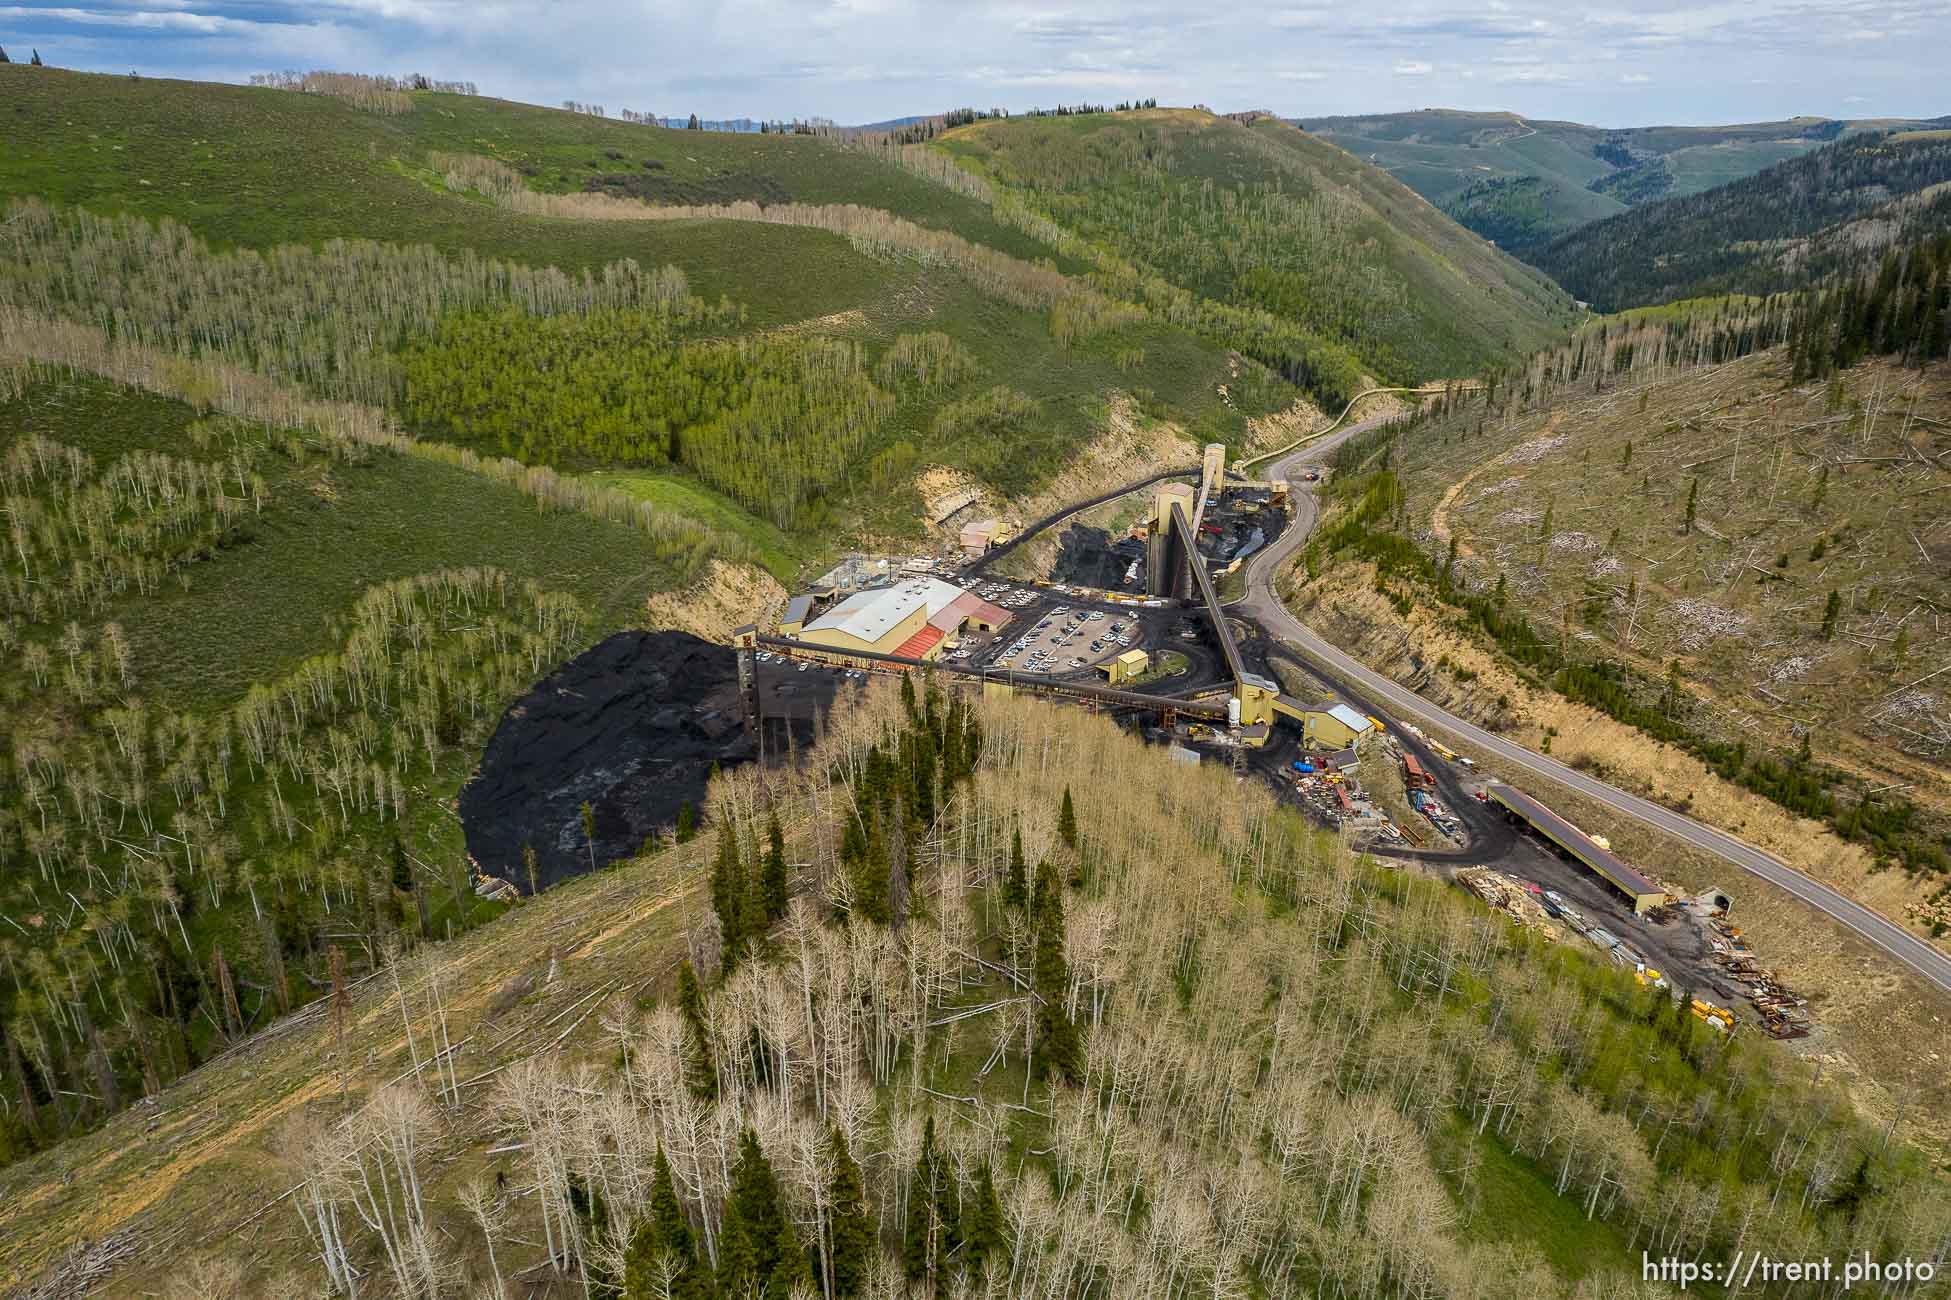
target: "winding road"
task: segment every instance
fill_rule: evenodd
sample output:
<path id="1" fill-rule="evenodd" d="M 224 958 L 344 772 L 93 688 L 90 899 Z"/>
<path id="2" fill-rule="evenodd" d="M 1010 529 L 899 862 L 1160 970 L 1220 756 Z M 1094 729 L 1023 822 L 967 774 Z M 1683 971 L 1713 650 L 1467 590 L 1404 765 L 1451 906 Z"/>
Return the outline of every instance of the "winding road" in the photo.
<path id="1" fill-rule="evenodd" d="M 1597 800 L 1617 812 L 1675 836 L 1787 891 L 1819 912 L 1851 930 L 1943 992 L 1951 994 L 1951 958 L 1906 929 L 1740 839 L 1636 795 L 1626 792 L 1461 719 L 1339 650 L 1294 617 L 1281 603 L 1273 589 L 1274 576 L 1313 530 L 1319 511 L 1314 497 L 1298 479 L 1304 465 L 1322 462 L 1341 442 L 1380 423 L 1370 420 L 1342 429 L 1286 456 L 1268 471 L 1267 478 L 1288 478 L 1294 485 L 1295 522 L 1276 543 L 1251 560 L 1246 571 L 1246 593 L 1233 607 L 1258 621 L 1270 633 L 1325 664 L 1393 710 L 1439 728 L 1516 766 Z"/>

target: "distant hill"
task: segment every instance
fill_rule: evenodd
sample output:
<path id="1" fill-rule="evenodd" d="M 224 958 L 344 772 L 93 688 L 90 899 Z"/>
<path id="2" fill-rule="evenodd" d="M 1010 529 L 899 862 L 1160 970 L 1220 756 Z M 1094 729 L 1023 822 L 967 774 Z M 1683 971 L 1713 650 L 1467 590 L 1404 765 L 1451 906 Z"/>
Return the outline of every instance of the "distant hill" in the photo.
<path id="1" fill-rule="evenodd" d="M 1219 117 L 1200 110 L 1157 109 L 1109 114 L 1024 117 L 978 122 L 944 136 L 945 147 L 1094 248 L 1100 273 L 1120 277 L 1145 301 L 1162 304 L 1171 290 L 1241 316 L 1236 335 L 1252 334 L 1246 315 L 1268 313 L 1348 350 L 1372 373 L 1406 381 L 1467 373 L 1557 335 L 1571 305 L 1550 281 L 1462 229 L 1394 178 L 1268 114 Z M 1166 309 L 1175 320 L 1200 310 L 1189 303 Z"/>
<path id="2" fill-rule="evenodd" d="M 1531 256 L 1581 300 L 1608 311 L 1716 294 L 1765 294 L 1793 288 L 1858 263 L 1864 254 L 1951 229 L 1951 131 L 1949 118 L 1915 128 L 1860 134 L 1704 193 L 1653 203 L 1569 233 Z"/>
<path id="3" fill-rule="evenodd" d="M 1568 122 L 1531 120 L 1512 113 L 1428 109 L 1407 113 L 1304 119 L 1297 124 L 1392 174 L 1469 228 L 1521 258 L 1571 230 L 1653 200 L 1701 192 L 1806 153 L 1836 139 L 1893 122 L 1800 117 L 1778 122 L 1715 126 L 1664 126 L 1615 129 Z"/>

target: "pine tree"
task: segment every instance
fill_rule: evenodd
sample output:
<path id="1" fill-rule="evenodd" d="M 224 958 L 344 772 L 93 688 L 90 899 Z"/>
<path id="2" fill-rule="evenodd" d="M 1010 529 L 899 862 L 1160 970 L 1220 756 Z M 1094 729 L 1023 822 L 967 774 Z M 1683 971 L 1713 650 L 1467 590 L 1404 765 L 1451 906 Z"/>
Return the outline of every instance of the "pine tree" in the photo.
<path id="1" fill-rule="evenodd" d="M 712 904 L 719 921 L 722 939 L 722 971 L 728 979 L 742 957 L 747 940 L 754 935 L 749 922 L 751 911 L 747 885 L 735 835 L 730 826 L 721 828 L 711 879 Z"/>
<path id="2" fill-rule="evenodd" d="M 747 1129 L 741 1134 L 739 1154 L 732 1172 L 730 1192 L 724 1212 L 717 1283 L 720 1296 L 744 1296 L 750 1289 L 769 1300 L 787 1300 L 795 1285 L 811 1281 L 797 1233 L 785 1209 L 779 1183 L 752 1130 Z"/>
<path id="3" fill-rule="evenodd" d="M 888 820 L 889 830 L 886 845 L 885 891 L 886 921 L 897 932 L 904 928 L 908 919 L 914 866 L 913 845 L 917 835 L 904 811 L 904 799 L 897 795 L 894 809 Z"/>
<path id="4" fill-rule="evenodd" d="M 714 1056 L 710 1032 L 706 1018 L 702 991 L 691 963 L 688 958 L 680 963 L 678 974 L 678 1007 L 685 1023 L 690 1050 L 686 1064 L 690 1089 L 700 1101 L 709 1101 L 717 1092 L 717 1082 Z"/>
<path id="5" fill-rule="evenodd" d="M 413 892 L 415 884 L 406 852 L 401 838 L 397 832 L 392 837 L 390 853 L 392 886 L 396 891 Z"/>
<path id="6" fill-rule="evenodd" d="M 696 813 L 691 802 L 687 799 L 681 805 L 675 825 L 675 839 L 678 844 L 686 843 L 694 837 L 696 825 Z"/>
<path id="7" fill-rule="evenodd" d="M 1021 830 L 1019 826 L 1013 829 L 1009 861 L 1002 888 L 1002 898 L 1006 907 L 1017 909 L 1025 907 L 1028 901 L 1028 882 L 1022 844 Z"/>
<path id="8" fill-rule="evenodd" d="M 1084 1076 L 1082 1039 L 1067 1010 L 1068 976 L 1065 942 L 1062 886 L 1049 862 L 1038 863 L 1032 912 L 1035 935 L 1032 987 L 1036 999 L 1036 1065 L 1045 1075 L 1053 1071 L 1076 1083 Z"/>
<path id="9" fill-rule="evenodd" d="M 1690 534 L 1694 531 L 1696 521 L 1699 481 L 1696 477 L 1691 484 L 1685 507 L 1685 515 L 1683 531 Z"/>
<path id="10" fill-rule="evenodd" d="M 1070 788 L 1066 786 L 1063 791 L 1058 824 L 1058 833 L 1068 847 L 1076 849 L 1078 842 L 1078 830 Z"/>
<path id="11" fill-rule="evenodd" d="M 775 810 L 768 820 L 768 846 L 762 869 L 761 886 L 766 916 L 769 922 L 775 922 L 784 917 L 789 899 L 787 868 L 785 857 L 783 831 Z"/>
<path id="12" fill-rule="evenodd" d="M 925 1120 L 923 1139 L 909 1192 L 903 1243 L 904 1271 L 911 1282 L 922 1282 L 930 1295 L 939 1293 L 941 1281 L 947 1274 L 946 1260 L 962 1243 L 962 1219 L 959 1191 L 947 1154 L 938 1147 L 933 1115 Z"/>
<path id="13" fill-rule="evenodd" d="M 828 1155 L 833 1167 L 828 1183 L 828 1270 L 832 1297 L 856 1296 L 864 1291 L 879 1232 L 866 1198 L 861 1170 L 850 1154 L 843 1132 L 836 1126 L 828 1130 Z"/>
<path id="14" fill-rule="evenodd" d="M 638 1222 L 626 1251 L 623 1300 L 658 1300 L 667 1269 L 676 1266 L 669 1294 L 676 1300 L 706 1300 L 710 1292 L 709 1278 L 697 1267 L 692 1230 L 676 1194 L 669 1160 L 660 1145 L 657 1153 L 648 1215 Z"/>
<path id="15" fill-rule="evenodd" d="M 1824 640 L 1834 639 L 1841 610 L 1841 601 L 1839 592 L 1831 589 L 1826 602 L 1821 627 L 1821 635 Z"/>
<path id="16" fill-rule="evenodd" d="M 853 887 L 855 916 L 883 926 L 890 921 L 888 846 L 879 809 L 870 802 L 865 807 L 866 827 L 849 874 Z"/>
<path id="17" fill-rule="evenodd" d="M 995 1261 L 1004 1259 L 1008 1249 L 1004 1216 L 989 1164 L 986 1159 L 978 1164 L 974 1201 L 968 1210 L 966 1223 L 967 1265 L 971 1277 L 980 1280 Z"/>

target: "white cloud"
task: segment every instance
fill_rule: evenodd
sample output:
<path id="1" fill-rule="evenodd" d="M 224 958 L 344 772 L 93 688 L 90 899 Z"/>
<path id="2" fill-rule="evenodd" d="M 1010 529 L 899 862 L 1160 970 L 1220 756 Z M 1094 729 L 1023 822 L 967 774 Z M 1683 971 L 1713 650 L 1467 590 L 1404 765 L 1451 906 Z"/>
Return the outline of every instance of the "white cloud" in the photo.
<path id="1" fill-rule="evenodd" d="M 212 14 L 202 14 L 182 11 L 128 10 L 106 10 L 0 6 L 0 19 L 29 19 L 38 21 L 162 31 L 170 30 L 206 34 L 261 29 L 265 24 Z"/>
<path id="2" fill-rule="evenodd" d="M 1492 79 L 1499 84 L 1556 84 L 1571 81 L 1570 71 L 1560 67 L 1538 64 L 1503 68 Z"/>
<path id="3" fill-rule="evenodd" d="M 1863 113 L 1924 117 L 1942 112 L 1942 54 L 1951 44 L 1951 7 L 1942 0 L 1406 0 L 1356 9 L 1339 0 L 1276 0 L 1266 9 L 1227 13 L 1174 0 L 868 0 L 551 0 L 546 9 L 505 0 L 0 0 L 0 46 L 34 46 L 59 67 L 238 80 L 267 68 L 316 66 L 473 79 L 487 93 L 549 105 L 567 98 L 682 116 L 822 116 L 859 123 L 967 104 L 1013 108 L 1153 95 L 1165 103 L 1332 113 L 1390 112 L 1432 103 L 1613 125 L 1760 121 L 1819 111 L 1851 92 Z"/>

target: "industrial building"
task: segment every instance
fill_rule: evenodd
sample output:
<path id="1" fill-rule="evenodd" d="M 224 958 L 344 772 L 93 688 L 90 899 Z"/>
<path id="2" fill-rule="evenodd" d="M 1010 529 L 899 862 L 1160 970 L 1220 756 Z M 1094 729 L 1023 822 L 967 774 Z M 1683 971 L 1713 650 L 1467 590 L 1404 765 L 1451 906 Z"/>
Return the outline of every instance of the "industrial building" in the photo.
<path id="1" fill-rule="evenodd" d="M 1373 730 L 1374 724 L 1369 718 L 1347 705 L 1338 703 L 1325 710 L 1306 710 L 1302 716 L 1304 743 L 1310 749 L 1340 750 L 1350 747 L 1362 736 Z"/>
<path id="2" fill-rule="evenodd" d="M 1188 592 L 1186 576 L 1189 563 L 1198 557 L 1191 548 L 1190 539 L 1172 525 L 1172 516 L 1175 508 L 1188 520 L 1194 510 L 1195 490 L 1190 484 L 1169 482 L 1157 485 L 1153 490 L 1152 507 L 1147 530 L 1146 576 L 1149 595 L 1171 598 L 1183 598 Z"/>
<path id="3" fill-rule="evenodd" d="M 1115 685 L 1143 676 L 1150 668 L 1150 657 L 1144 649 L 1130 649 L 1097 667 L 1105 674 L 1109 683 Z"/>
<path id="4" fill-rule="evenodd" d="M 1639 874 L 1605 847 L 1549 808 L 1525 793 L 1501 782 L 1493 782 L 1486 786 L 1486 798 L 1507 810 L 1508 815 L 1526 823 L 1569 855 L 1582 863 L 1628 897 L 1636 914 L 1643 914 L 1666 902 L 1666 893 Z"/>
<path id="5" fill-rule="evenodd" d="M 779 631 L 782 636 L 797 637 L 800 633 L 815 602 L 815 596 L 811 594 L 801 594 L 790 598 L 780 619 Z"/>
<path id="6" fill-rule="evenodd" d="M 810 622 L 804 622 L 805 608 L 798 609 L 801 624 L 795 632 L 782 623 L 781 633 L 816 646 L 826 646 L 842 652 L 868 652 L 931 660 L 953 644 L 969 625 L 985 631 L 997 630 L 1011 620 L 1011 613 L 972 594 L 933 578 L 909 578 L 889 587 L 862 591 L 845 598 Z"/>
<path id="7" fill-rule="evenodd" d="M 959 544 L 962 551 L 967 557 L 978 558 L 987 553 L 992 547 L 1007 542 L 1010 534 L 1000 519 L 992 518 L 967 524 L 959 530 Z"/>

